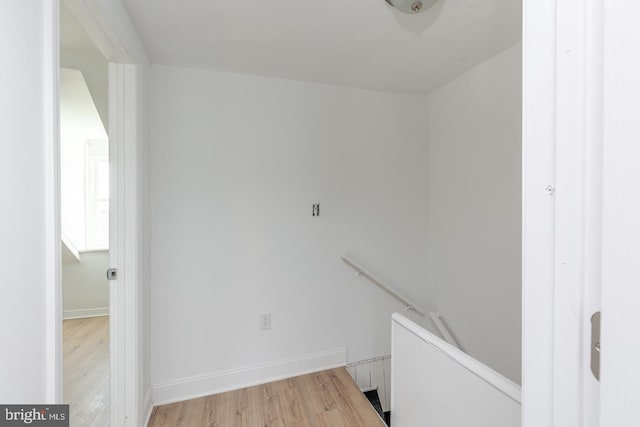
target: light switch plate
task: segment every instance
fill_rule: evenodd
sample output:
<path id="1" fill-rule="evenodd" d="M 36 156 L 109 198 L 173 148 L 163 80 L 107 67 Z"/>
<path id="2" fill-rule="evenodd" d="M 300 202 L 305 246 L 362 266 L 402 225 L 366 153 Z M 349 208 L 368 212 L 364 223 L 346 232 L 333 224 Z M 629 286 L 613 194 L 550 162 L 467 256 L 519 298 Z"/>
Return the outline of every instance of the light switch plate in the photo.
<path id="1" fill-rule="evenodd" d="M 271 313 L 264 313 L 260 314 L 260 330 L 266 330 L 271 329 Z"/>

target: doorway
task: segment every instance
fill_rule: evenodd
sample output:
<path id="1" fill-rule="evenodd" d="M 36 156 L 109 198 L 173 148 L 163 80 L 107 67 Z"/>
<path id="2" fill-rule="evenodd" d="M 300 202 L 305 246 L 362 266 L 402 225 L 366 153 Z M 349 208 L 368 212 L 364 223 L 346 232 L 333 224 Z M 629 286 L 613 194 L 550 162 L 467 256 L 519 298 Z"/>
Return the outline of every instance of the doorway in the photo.
<path id="1" fill-rule="evenodd" d="M 61 161 L 63 132 L 54 137 L 51 159 L 53 204 L 60 218 L 55 223 L 56 285 L 50 296 L 56 308 L 50 312 L 51 338 L 48 349 L 55 358 L 55 374 L 52 380 L 52 400 L 59 403 L 68 402 L 64 370 L 64 326 L 66 311 L 83 316 L 84 325 L 79 325 L 75 333 L 83 344 L 94 344 L 88 352 L 104 372 L 99 376 L 94 370 L 92 376 L 101 378 L 99 389 L 102 393 L 93 400 L 91 411 L 100 410 L 100 418 L 86 420 L 75 425 L 98 425 L 121 426 L 142 425 L 150 407 L 150 394 L 143 384 L 148 383 L 148 365 L 143 364 L 145 341 L 143 337 L 143 292 L 148 292 L 143 239 L 147 205 L 142 196 L 146 194 L 145 165 L 137 163 L 146 144 L 145 120 L 146 98 L 145 85 L 148 60 L 122 5 L 118 2 L 97 2 L 93 0 L 52 0 L 51 5 L 54 76 L 53 88 L 54 100 L 52 116 L 58 126 L 63 115 L 61 97 L 65 76 L 81 75 L 96 113 L 108 138 L 108 147 L 96 135 L 84 139 L 84 227 L 84 238 L 76 239 L 84 242 L 85 250 L 76 250 L 80 258 L 90 259 L 92 254 L 101 258 L 99 272 L 101 303 L 92 305 L 93 311 L 66 310 L 63 290 L 62 240 L 64 229 L 62 184 L 67 172 Z M 77 55 L 78 60 L 68 61 L 64 49 L 87 53 L 86 46 L 74 39 L 81 31 L 92 43 L 93 55 Z M 65 25 L 65 15 L 71 15 L 79 25 L 69 34 Z M 116 272 L 105 286 L 106 267 Z M 101 56 L 99 78 L 95 78 L 97 56 Z M 72 363 L 72 372 L 83 368 Z M 96 325 L 86 325 L 95 321 Z"/>
<path id="2" fill-rule="evenodd" d="M 62 304 L 63 322 L 62 330 L 63 364 L 63 402 L 70 405 L 71 426 L 108 426 L 110 422 L 110 404 L 109 287 L 105 274 L 109 264 L 109 200 L 110 196 L 108 122 L 108 63 L 89 35 L 63 2 L 60 8 L 60 84 L 59 89 L 60 111 L 60 176 Z"/>

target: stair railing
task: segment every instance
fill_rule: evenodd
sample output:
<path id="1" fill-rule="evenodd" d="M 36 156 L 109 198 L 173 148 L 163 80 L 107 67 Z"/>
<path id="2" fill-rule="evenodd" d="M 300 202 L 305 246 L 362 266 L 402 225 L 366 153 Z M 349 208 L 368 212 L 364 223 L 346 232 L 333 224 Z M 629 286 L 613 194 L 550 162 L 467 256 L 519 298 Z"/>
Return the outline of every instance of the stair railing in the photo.
<path id="1" fill-rule="evenodd" d="M 444 322 L 440 313 L 436 312 L 429 312 L 430 316 L 436 327 L 444 340 L 450 344 L 460 349 L 461 348 L 457 341 L 453 336 Z"/>
<path id="2" fill-rule="evenodd" d="M 425 312 L 409 299 L 404 296 L 394 288 L 386 284 L 381 280 L 358 264 L 358 263 L 345 254 L 341 254 L 341 258 L 344 262 L 355 270 L 358 277 L 362 276 L 366 278 L 371 282 L 379 287 L 405 305 L 405 311 L 413 311 L 425 317 Z"/>

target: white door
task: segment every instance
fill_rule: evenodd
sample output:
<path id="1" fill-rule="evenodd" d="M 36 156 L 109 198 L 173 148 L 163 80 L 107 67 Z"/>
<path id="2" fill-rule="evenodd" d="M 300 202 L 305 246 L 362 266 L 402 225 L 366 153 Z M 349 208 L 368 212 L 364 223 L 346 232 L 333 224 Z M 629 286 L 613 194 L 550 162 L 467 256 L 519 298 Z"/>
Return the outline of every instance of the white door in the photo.
<path id="1" fill-rule="evenodd" d="M 605 1 L 604 131 L 603 158 L 604 156 L 603 247 L 602 314 L 600 405 L 600 427 L 640 426 L 640 3 L 636 0 Z"/>

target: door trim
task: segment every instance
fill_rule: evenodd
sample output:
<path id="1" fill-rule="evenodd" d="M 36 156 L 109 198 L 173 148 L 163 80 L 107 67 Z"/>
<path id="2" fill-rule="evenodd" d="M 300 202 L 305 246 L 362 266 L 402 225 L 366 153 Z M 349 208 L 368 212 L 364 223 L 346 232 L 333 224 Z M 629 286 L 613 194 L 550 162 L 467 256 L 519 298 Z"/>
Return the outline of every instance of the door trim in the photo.
<path id="1" fill-rule="evenodd" d="M 588 361 L 591 306 L 599 300 L 602 218 L 599 210 L 602 193 L 602 43 L 601 0 L 553 0 L 544 2 L 524 0 L 523 66 L 523 426 L 528 427 L 583 427 L 591 409 L 584 403 L 590 400 L 593 389 L 584 379 L 590 372 Z"/>
<path id="2" fill-rule="evenodd" d="M 59 0 L 44 2 L 45 14 L 43 21 L 43 35 L 49 44 L 45 51 L 43 68 L 47 77 L 43 81 L 45 98 L 44 103 L 45 120 L 48 122 L 49 132 L 45 132 L 43 139 L 45 155 L 44 161 L 45 175 L 45 195 L 46 263 L 46 333 L 46 398 L 48 402 L 59 403 L 62 399 L 62 318 L 61 235 L 60 186 L 60 139 L 59 84 L 60 65 L 59 54 Z"/>

